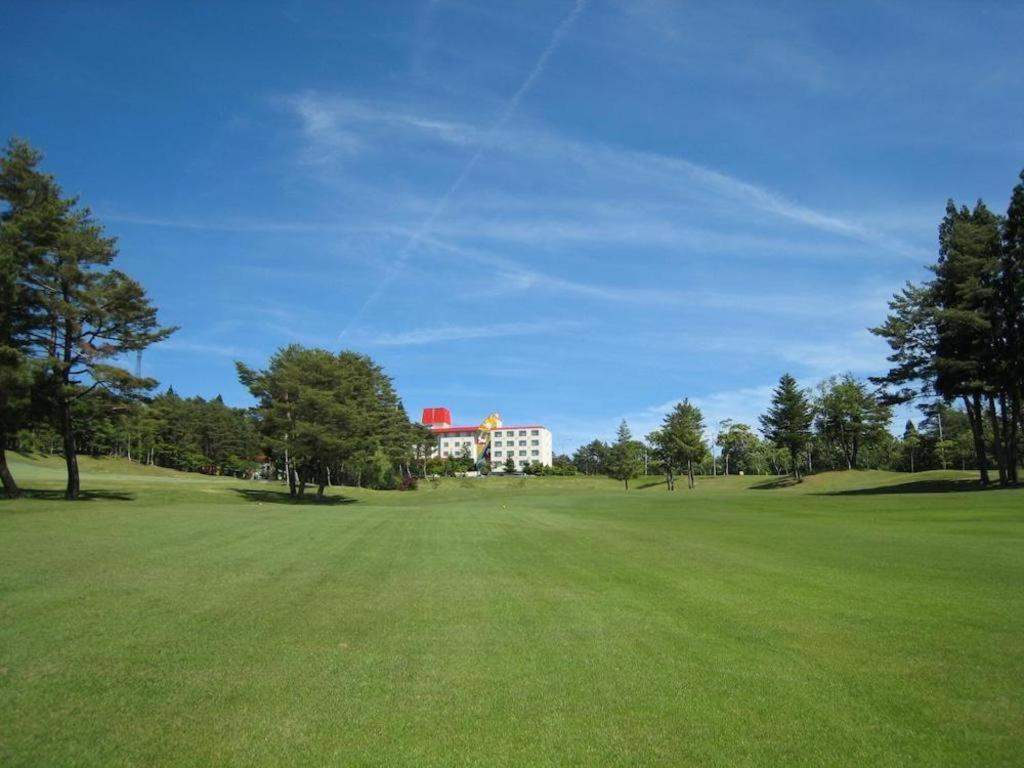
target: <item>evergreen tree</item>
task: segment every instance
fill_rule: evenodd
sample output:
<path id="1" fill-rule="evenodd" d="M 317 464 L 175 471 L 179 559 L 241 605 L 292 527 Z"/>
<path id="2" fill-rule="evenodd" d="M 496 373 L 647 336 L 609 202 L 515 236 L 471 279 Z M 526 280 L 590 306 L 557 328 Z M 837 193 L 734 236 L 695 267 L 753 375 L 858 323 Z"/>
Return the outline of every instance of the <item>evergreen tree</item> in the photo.
<path id="1" fill-rule="evenodd" d="M 958 210 L 951 201 L 947 204 L 946 215 L 940 227 L 939 258 L 934 270 L 936 276 L 932 283 L 934 294 L 937 334 L 935 362 L 937 391 L 947 399 L 962 398 L 972 427 L 983 483 L 988 483 L 988 457 L 984 432 L 986 397 L 992 406 L 990 385 L 998 365 L 998 332 L 995 313 L 1000 251 L 1000 221 L 979 201 L 973 210 L 963 207 Z M 996 435 L 996 458 L 1001 478 L 1005 483 L 1005 471 Z M 991 425 L 998 431 L 993 409 Z"/>
<path id="2" fill-rule="evenodd" d="M 618 428 L 616 444 L 612 445 L 608 455 L 607 470 L 609 475 L 613 478 L 624 482 L 625 490 L 629 491 L 629 480 L 640 474 L 643 469 L 642 453 L 644 445 L 634 440 L 625 419 Z"/>
<path id="3" fill-rule="evenodd" d="M 813 415 L 807 397 L 790 374 L 786 373 L 781 378 L 774 392 L 771 404 L 767 413 L 760 418 L 761 428 L 766 438 L 779 447 L 788 451 L 791 470 L 797 480 L 801 480 L 798 456 L 810 440 L 810 431 Z"/>
<path id="4" fill-rule="evenodd" d="M 80 491 L 73 404 L 99 390 L 127 398 L 155 385 L 154 381 L 133 376 L 129 371 L 111 362 L 127 353 L 138 351 L 169 336 L 175 329 L 158 325 L 155 311 L 141 285 L 111 266 L 117 254 L 115 239 L 106 237 L 87 209 L 79 208 L 75 199 L 63 199 L 55 181 L 36 170 L 41 157 L 22 144 L 13 143 L 7 151 L 8 168 L 20 165 L 16 189 L 31 191 L 29 212 L 16 196 L 9 199 L 16 223 L 24 212 L 31 224 L 17 227 L 19 282 L 23 288 L 18 297 L 24 315 L 30 317 L 25 334 L 27 347 L 45 363 L 45 385 L 37 388 L 51 397 L 61 436 L 67 469 L 66 498 L 77 499 Z"/>
<path id="5" fill-rule="evenodd" d="M 693 468 L 706 458 L 709 452 L 703 436 L 704 426 L 702 414 L 697 407 L 685 400 L 677 405 L 664 417 L 661 428 L 648 436 L 648 441 L 653 445 L 655 454 L 666 475 L 666 485 L 668 490 L 674 490 L 674 478 L 677 471 L 686 471 L 690 490 L 695 487 Z"/>
<path id="6" fill-rule="evenodd" d="M 263 372 L 236 362 L 239 378 L 258 400 L 257 418 L 269 455 L 282 464 L 291 496 L 301 498 L 308 483 L 316 483 L 319 497 L 333 478 L 360 486 L 394 487 L 396 470 L 407 470 L 416 435 L 387 376 L 368 357 L 350 352 L 335 353 L 292 345 L 278 351 Z"/>
<path id="7" fill-rule="evenodd" d="M 8 443 L 17 431 L 29 424 L 33 371 L 30 366 L 31 332 L 36 318 L 32 303 L 34 292 L 27 278 L 29 265 L 57 243 L 61 221 L 68 206 L 59 198 L 59 190 L 51 177 L 38 171 L 41 155 L 22 140 L 12 139 L 0 159 L 0 256 L 0 480 L 8 497 L 16 498 L 20 492 L 6 462 Z"/>
<path id="8" fill-rule="evenodd" d="M 1000 371 L 1002 407 L 1009 482 L 1019 483 L 1019 469 L 1021 464 L 1020 447 L 1021 434 L 1024 429 L 1024 321 L 1024 169 L 1019 175 L 1019 183 L 1014 187 L 1002 228 L 1002 242 L 998 296 L 1004 342 Z"/>
<path id="9" fill-rule="evenodd" d="M 969 424 L 975 462 L 983 485 L 989 482 L 989 457 L 994 458 L 1001 484 L 1018 483 L 1020 462 L 1021 404 L 1024 357 L 1021 347 L 1024 323 L 1024 182 L 1014 188 L 1006 217 L 995 216 L 980 200 L 972 210 L 949 202 L 939 230 L 939 257 L 932 269 L 936 276 L 927 285 L 912 287 L 889 303 L 892 311 L 884 324 L 872 331 L 885 338 L 893 351 L 889 358 L 896 365 L 875 382 L 883 384 L 892 400 L 906 402 L 919 395 L 937 394 L 947 403 L 960 399 Z"/>

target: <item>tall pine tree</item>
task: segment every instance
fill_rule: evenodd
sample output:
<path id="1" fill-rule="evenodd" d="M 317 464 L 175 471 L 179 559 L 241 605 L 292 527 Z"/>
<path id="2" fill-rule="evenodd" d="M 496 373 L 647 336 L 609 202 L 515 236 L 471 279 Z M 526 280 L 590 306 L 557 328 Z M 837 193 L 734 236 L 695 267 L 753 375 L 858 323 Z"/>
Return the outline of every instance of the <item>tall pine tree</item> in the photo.
<path id="1" fill-rule="evenodd" d="M 668 490 L 674 490 L 675 477 L 676 471 L 686 471 L 689 489 L 695 488 L 694 473 L 694 465 L 698 465 L 708 456 L 708 448 L 703 435 L 704 428 L 703 417 L 700 410 L 685 399 L 676 405 L 664 418 L 660 429 L 650 434 L 648 440 L 654 447 L 656 456 L 659 460 L 666 475 L 666 483 Z"/>
<path id="2" fill-rule="evenodd" d="M 813 415 L 807 396 L 798 386 L 796 380 L 787 372 L 781 378 L 774 392 L 768 412 L 760 417 L 761 429 L 766 438 L 789 453 L 791 470 L 797 481 L 801 479 L 798 457 L 810 440 Z"/>
<path id="3" fill-rule="evenodd" d="M 166 338 L 175 329 L 158 326 L 155 310 L 141 285 L 111 265 L 117 254 L 116 243 L 74 198 L 64 199 L 56 183 L 37 169 L 41 156 L 22 142 L 12 142 L 7 153 L 8 167 L 19 167 L 13 188 L 22 190 L 22 199 L 7 197 L 16 225 L 19 314 L 27 318 L 23 337 L 26 349 L 44 364 L 44 381 L 36 389 L 48 397 L 61 434 L 67 470 L 66 498 L 78 499 L 80 489 L 73 405 L 98 390 L 119 396 L 129 396 L 156 385 L 152 380 L 139 378 L 115 363 L 118 358 Z"/>

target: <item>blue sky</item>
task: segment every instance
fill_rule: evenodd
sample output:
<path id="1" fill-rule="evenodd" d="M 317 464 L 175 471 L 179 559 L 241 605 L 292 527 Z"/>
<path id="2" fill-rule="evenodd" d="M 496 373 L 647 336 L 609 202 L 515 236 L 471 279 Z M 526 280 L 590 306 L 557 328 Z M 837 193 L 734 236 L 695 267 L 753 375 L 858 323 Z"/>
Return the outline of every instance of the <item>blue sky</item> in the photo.
<path id="1" fill-rule="evenodd" d="M 233 359 L 260 366 L 278 346 L 291 342 L 367 352 L 391 373 L 412 416 L 429 405 L 448 405 L 463 424 L 498 409 L 507 422 L 543 422 L 553 429 L 557 451 L 612 433 L 623 416 L 642 435 L 682 396 L 698 402 L 710 423 L 729 416 L 754 422 L 779 374 L 789 370 L 805 385 L 847 370 L 863 377 L 885 369 L 885 347 L 865 330 L 883 319 L 887 297 L 934 259 L 936 227 L 948 197 L 1003 209 L 1024 160 L 1024 5 L 1017 3 L 923 3 L 447 2 L 115 3 L 6 3 L 0 98 L 0 134 L 24 136 L 47 154 L 46 167 L 92 208 L 121 243 L 120 266 L 148 286 L 165 322 L 182 326 L 174 338 L 145 354 L 145 372 L 185 393 L 251 402 L 234 377 Z"/>

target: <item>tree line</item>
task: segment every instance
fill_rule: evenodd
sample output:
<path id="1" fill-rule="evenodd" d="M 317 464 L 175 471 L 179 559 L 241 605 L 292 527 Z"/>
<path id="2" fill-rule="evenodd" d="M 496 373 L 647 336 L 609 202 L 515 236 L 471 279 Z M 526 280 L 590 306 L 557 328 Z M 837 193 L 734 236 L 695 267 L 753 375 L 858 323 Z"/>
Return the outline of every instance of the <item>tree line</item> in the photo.
<path id="1" fill-rule="evenodd" d="M 189 471 L 247 476 L 260 472 L 287 480 L 290 494 L 301 497 L 307 485 L 316 485 L 319 494 L 332 482 L 383 488 L 397 487 L 411 478 L 414 446 L 426 439 L 423 427 L 411 424 L 389 378 L 367 357 L 351 352 L 334 353 L 292 345 L 277 351 L 264 371 L 237 364 L 238 377 L 259 402 L 254 409 L 231 408 L 220 399 L 182 398 L 172 390 L 151 397 L 157 381 L 133 373 L 123 363 L 177 329 L 159 324 L 156 310 L 140 283 L 114 267 L 118 246 L 76 197 L 66 197 L 54 178 L 40 169 L 42 156 L 26 142 L 13 138 L 0 157 L 0 479 L 9 498 L 21 493 L 6 461 L 6 449 L 34 450 L 63 456 L 67 469 L 66 498 L 75 500 L 81 494 L 77 455 L 120 456 L 147 464 Z"/>
<path id="2" fill-rule="evenodd" d="M 938 234 L 938 259 L 929 269 L 935 277 L 920 284 L 908 283 L 889 303 L 890 313 L 880 326 L 869 329 L 889 344 L 891 369 L 865 383 L 849 375 L 827 379 L 813 393 L 800 388 L 790 374 L 782 375 L 768 410 L 759 420 L 760 437 L 750 425 L 725 421 L 713 439 L 721 450 L 722 472 L 789 472 L 799 481 L 802 472 L 829 469 L 875 468 L 913 471 L 953 467 L 978 469 L 981 484 L 988 486 L 993 463 L 1000 485 L 1018 485 L 1022 455 L 1024 376 L 1024 170 L 1003 215 L 996 215 L 980 200 L 971 208 L 949 201 Z M 597 440 L 578 449 L 571 459 L 580 473 L 606 474 L 626 483 L 640 473 L 663 472 L 670 491 L 680 475 L 692 489 L 695 473 L 717 474 L 719 461 L 709 448 L 702 412 L 685 399 L 666 415 L 661 426 L 642 441 L 634 440 L 625 422 L 621 423 L 615 443 L 609 445 Z M 889 433 L 893 405 L 914 403 L 925 417 L 918 424 L 909 419 L 900 438 Z"/>
<path id="3" fill-rule="evenodd" d="M 906 423 L 902 437 L 891 434 L 892 407 L 870 381 L 861 381 L 849 374 L 830 377 L 813 388 L 801 388 L 792 376 L 784 373 L 774 390 L 768 410 L 759 418 L 757 427 L 728 418 L 717 424 L 712 435 L 699 408 L 687 400 L 680 402 L 665 416 L 660 427 L 641 440 L 634 439 L 626 421 L 620 424 L 615 441 L 609 444 L 597 439 L 579 448 L 570 459 L 578 474 L 606 475 L 623 482 L 628 490 L 630 480 L 641 475 L 664 475 L 667 488 L 674 491 L 678 478 L 685 478 L 688 488 L 694 488 L 697 475 L 790 474 L 798 481 L 805 473 L 830 470 L 875 469 L 912 472 L 933 469 L 978 469 L 969 420 L 965 412 L 941 401 L 922 405 L 923 419 Z M 994 436 L 986 430 L 985 439 L 990 443 Z"/>
<path id="4" fill-rule="evenodd" d="M 889 303 L 890 312 L 883 324 L 872 330 L 890 345 L 892 368 L 877 380 L 888 402 L 939 401 L 945 404 L 959 402 L 967 418 L 981 484 L 988 485 L 993 462 L 1001 485 L 1018 484 L 1021 452 L 1022 392 L 1024 385 L 1024 170 L 1012 191 L 1006 215 L 996 215 L 980 200 L 971 208 L 949 201 L 939 229 L 938 259 L 930 268 L 934 278 L 919 284 L 908 283 Z"/>
<path id="5" fill-rule="evenodd" d="M 206 474 L 248 477 L 261 470 L 263 455 L 258 432 L 250 410 L 227 406 L 220 396 L 207 400 L 201 397 L 181 397 L 172 389 L 158 395 L 131 400 L 104 395 L 76 402 L 73 406 L 75 443 L 80 453 L 96 457 L 118 457 L 148 465 Z M 39 421 L 15 434 L 9 444 L 16 450 L 53 455 L 59 453 L 62 442 L 59 435 L 47 421 Z"/>

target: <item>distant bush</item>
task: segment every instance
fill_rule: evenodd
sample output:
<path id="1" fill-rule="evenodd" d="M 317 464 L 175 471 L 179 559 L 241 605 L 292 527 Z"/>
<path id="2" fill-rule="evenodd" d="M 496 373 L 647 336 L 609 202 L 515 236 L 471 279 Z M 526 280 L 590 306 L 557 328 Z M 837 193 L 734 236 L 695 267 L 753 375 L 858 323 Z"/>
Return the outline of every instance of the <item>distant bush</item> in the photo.
<path id="1" fill-rule="evenodd" d="M 576 468 L 571 464 L 567 466 L 563 465 L 547 466 L 541 465 L 535 473 L 546 476 L 572 476 L 578 474 Z"/>
<path id="2" fill-rule="evenodd" d="M 412 475 L 407 475 L 402 477 L 398 485 L 398 491 L 416 491 L 418 486 L 418 481 L 416 477 Z"/>

